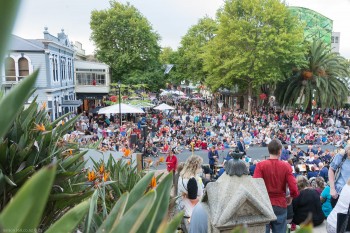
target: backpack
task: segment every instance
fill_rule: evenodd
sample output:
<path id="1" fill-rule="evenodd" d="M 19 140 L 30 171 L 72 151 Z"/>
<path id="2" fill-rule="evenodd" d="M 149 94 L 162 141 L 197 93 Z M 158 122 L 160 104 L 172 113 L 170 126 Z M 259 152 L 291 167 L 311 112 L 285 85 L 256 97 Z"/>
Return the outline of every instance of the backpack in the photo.
<path id="1" fill-rule="evenodd" d="M 188 181 L 187 186 L 187 197 L 192 200 L 196 199 L 198 194 L 198 186 L 197 181 L 195 177 L 191 177 Z"/>

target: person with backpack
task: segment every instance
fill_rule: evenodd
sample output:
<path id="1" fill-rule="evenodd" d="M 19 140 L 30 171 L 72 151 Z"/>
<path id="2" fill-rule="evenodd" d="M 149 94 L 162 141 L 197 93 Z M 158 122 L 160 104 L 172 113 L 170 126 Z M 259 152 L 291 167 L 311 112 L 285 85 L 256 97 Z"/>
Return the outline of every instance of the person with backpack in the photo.
<path id="1" fill-rule="evenodd" d="M 203 188 L 204 188 L 202 180 L 199 175 L 201 171 L 201 167 L 203 160 L 200 156 L 192 155 L 187 159 L 178 179 L 178 191 L 177 196 L 180 196 L 177 200 L 177 209 L 180 211 L 184 211 L 184 218 L 188 220 L 191 218 L 192 212 L 195 205 L 202 196 L 203 194 Z M 197 183 L 197 192 L 194 187 L 196 185 L 193 183 Z"/>
<path id="2" fill-rule="evenodd" d="M 334 208 L 338 200 L 340 194 L 342 190 L 348 179 L 350 179 L 350 146 L 345 147 L 345 153 L 343 154 L 337 154 L 332 161 L 329 167 L 328 176 L 330 189 L 330 193 L 332 197 L 331 202 L 333 208 Z"/>

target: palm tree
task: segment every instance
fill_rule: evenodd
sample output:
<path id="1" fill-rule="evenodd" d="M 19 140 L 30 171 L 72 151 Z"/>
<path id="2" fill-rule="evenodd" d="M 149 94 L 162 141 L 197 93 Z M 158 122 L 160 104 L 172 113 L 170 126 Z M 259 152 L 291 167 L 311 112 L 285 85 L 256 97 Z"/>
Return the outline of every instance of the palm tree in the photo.
<path id="1" fill-rule="evenodd" d="M 349 94 L 348 82 L 349 72 L 349 63 L 341 56 L 337 53 L 332 52 L 325 44 L 319 41 L 313 41 L 310 46 L 309 51 L 306 56 L 305 60 L 306 62 L 301 69 L 293 69 L 292 75 L 284 81 L 277 84 L 277 86 L 275 94 L 278 101 L 282 106 L 291 106 L 297 103 L 298 104 L 302 105 L 307 112 L 311 112 L 311 106 L 316 105 L 319 107 L 341 107 L 346 100 Z"/>

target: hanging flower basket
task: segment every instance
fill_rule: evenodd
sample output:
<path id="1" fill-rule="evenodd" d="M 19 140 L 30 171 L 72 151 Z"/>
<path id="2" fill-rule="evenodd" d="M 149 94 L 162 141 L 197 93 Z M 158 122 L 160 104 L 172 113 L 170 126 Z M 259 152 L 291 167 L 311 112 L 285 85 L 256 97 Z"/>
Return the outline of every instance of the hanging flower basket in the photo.
<path id="1" fill-rule="evenodd" d="M 261 93 L 259 96 L 261 100 L 265 100 L 267 97 L 268 96 L 264 93 Z"/>
<path id="2" fill-rule="evenodd" d="M 109 100 L 113 102 L 117 102 L 117 96 L 111 96 L 110 95 Z"/>

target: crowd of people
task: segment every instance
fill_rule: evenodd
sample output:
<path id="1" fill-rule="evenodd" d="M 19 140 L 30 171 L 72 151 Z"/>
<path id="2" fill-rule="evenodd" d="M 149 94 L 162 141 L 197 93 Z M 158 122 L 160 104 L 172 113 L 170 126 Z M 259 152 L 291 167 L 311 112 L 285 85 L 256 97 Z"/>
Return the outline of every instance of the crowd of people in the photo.
<path id="1" fill-rule="evenodd" d="M 119 115 L 110 115 L 84 114 L 75 126 L 76 130 L 67 136 L 66 140 L 78 140 L 82 148 L 95 142 L 99 142 L 99 150 L 104 151 L 122 151 L 125 157 L 135 152 L 143 152 L 145 156 L 157 157 L 161 154 L 167 155 L 167 170 L 174 173 L 174 195 L 181 197 L 177 204 L 179 209 L 185 209 L 185 227 L 191 231 L 190 222 L 192 212 L 205 190 L 205 185 L 218 179 L 225 171 L 225 166 L 219 162 L 218 150 L 231 149 L 223 162 L 230 160 L 235 153 L 240 153 L 250 175 L 264 179 L 268 192 L 276 196 L 270 198 L 277 220 L 269 225 L 273 232 L 278 232 L 285 227 L 288 219 L 292 226 L 302 224 L 309 212 L 313 213 L 313 225 L 320 225 L 328 215 L 327 227 L 329 232 L 335 232 L 336 224 L 336 217 L 333 212 L 344 212 L 347 203 L 350 199 L 342 197 L 349 193 L 350 163 L 350 151 L 345 149 L 350 144 L 348 121 L 350 111 L 343 109 L 338 110 L 330 109 L 316 109 L 311 115 L 298 110 L 285 112 L 262 107 L 258 110 L 249 114 L 239 110 L 225 109 L 220 114 L 204 101 L 187 101 L 172 103 L 176 110 L 159 112 L 150 109 L 144 114 L 133 115 L 128 113 L 120 125 Z M 197 156 L 190 156 L 184 165 L 178 163 L 175 155 L 185 150 L 203 150 L 208 151 L 209 166 L 203 166 L 203 159 Z M 262 161 L 249 159 L 249 147 L 269 147 L 270 159 Z M 333 145 L 336 151 L 328 150 L 323 151 L 321 145 Z M 270 148 L 276 141 L 281 147 L 271 152 Z M 275 182 L 288 173 L 288 177 L 280 182 L 277 187 Z M 305 144 L 309 145 L 306 151 L 302 150 L 299 146 Z M 280 225 L 280 218 L 286 219 L 285 224 Z M 338 196 L 341 204 L 335 205 Z M 274 163 L 284 164 L 282 166 L 273 165 Z"/>

